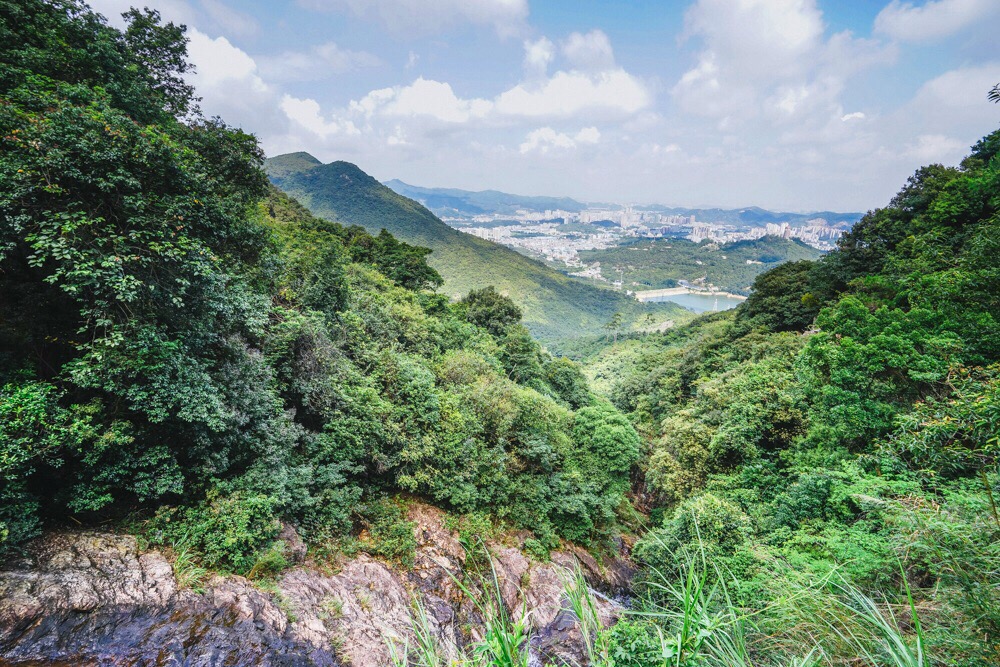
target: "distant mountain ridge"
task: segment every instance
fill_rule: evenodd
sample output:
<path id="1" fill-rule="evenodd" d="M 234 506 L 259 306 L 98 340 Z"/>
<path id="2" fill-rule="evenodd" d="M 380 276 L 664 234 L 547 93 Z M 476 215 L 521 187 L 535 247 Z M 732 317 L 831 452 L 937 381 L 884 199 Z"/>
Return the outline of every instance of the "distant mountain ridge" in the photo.
<path id="1" fill-rule="evenodd" d="M 446 280 L 441 292 L 457 297 L 492 284 L 509 296 L 522 308 L 525 322 L 536 336 L 548 342 L 602 332 L 602 328 L 617 311 L 623 314 L 626 325 L 651 311 L 648 307 L 621 293 L 588 285 L 501 245 L 463 233 L 448 226 L 423 205 L 395 192 L 353 164 L 341 161 L 324 164 L 307 153 L 291 153 L 266 160 L 265 169 L 274 184 L 296 198 L 318 216 L 348 224 L 358 224 L 374 234 L 384 228 L 400 240 L 433 249 L 428 261 Z M 684 318 L 687 313 L 679 307 L 659 303 L 654 310 L 666 317 Z"/>
<path id="2" fill-rule="evenodd" d="M 535 212 L 557 209 L 576 213 L 589 208 L 620 208 L 619 204 L 595 203 L 583 203 L 568 197 L 528 196 L 507 193 L 494 190 L 472 191 L 453 188 L 431 188 L 412 185 L 394 178 L 383 184 L 399 194 L 419 202 L 439 216 L 493 214 L 512 214 L 519 209 Z M 797 213 L 773 211 L 754 206 L 734 209 L 673 207 L 658 205 L 634 206 L 637 210 L 654 211 L 670 215 L 693 215 L 700 221 L 734 224 L 758 225 L 773 222 L 788 222 L 792 224 L 801 224 L 811 219 L 822 218 L 831 224 L 852 225 L 864 215 L 858 212 L 840 212 L 824 211 L 808 213 Z"/>
<path id="3" fill-rule="evenodd" d="M 832 225 L 853 226 L 864 214 L 859 212 L 841 212 L 823 211 L 803 213 L 772 211 L 754 206 L 734 209 L 669 207 L 656 205 L 635 207 L 639 210 L 654 211 L 668 215 L 694 215 L 699 222 L 717 222 L 755 226 L 771 223 L 787 222 L 793 225 L 799 225 L 813 219 L 822 218 Z"/>
<path id="4" fill-rule="evenodd" d="M 427 188 L 411 185 L 397 179 L 393 179 L 383 184 L 399 194 L 419 202 L 438 215 L 459 214 L 474 215 L 478 214 L 499 213 L 514 214 L 518 209 L 536 212 L 558 209 L 573 212 L 585 210 L 587 205 L 567 197 L 531 196 L 515 195 L 494 190 L 472 191 L 450 188 Z"/>

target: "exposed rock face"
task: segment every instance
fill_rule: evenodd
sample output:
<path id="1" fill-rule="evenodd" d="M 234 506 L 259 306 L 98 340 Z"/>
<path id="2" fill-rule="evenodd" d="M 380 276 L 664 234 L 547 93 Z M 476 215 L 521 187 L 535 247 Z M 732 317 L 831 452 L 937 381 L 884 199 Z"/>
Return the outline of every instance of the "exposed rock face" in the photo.
<path id="1" fill-rule="evenodd" d="M 264 592 L 242 577 L 212 578 L 202 595 L 178 588 L 170 563 L 158 552 L 141 553 L 133 537 L 86 532 L 52 534 L 33 543 L 28 557 L 0 572 L 0 664 L 99 665 L 323 665 L 382 666 L 390 663 L 388 643 L 412 640 L 410 613 L 413 599 L 419 599 L 442 648 L 453 656 L 479 635 L 480 616 L 452 578 L 462 580 L 467 558 L 455 535 L 445 528 L 440 510 L 414 503 L 409 518 L 416 524 L 417 550 L 414 568 L 400 572 L 364 554 L 348 562 L 335 574 L 326 574 L 304 564 L 286 572 L 277 583 L 278 594 Z M 515 615 L 526 611 L 532 631 L 532 648 L 542 660 L 582 662 L 579 627 L 564 598 L 564 582 L 573 563 L 578 561 L 591 583 L 610 590 L 627 586 L 629 572 L 623 561 L 604 569 L 582 550 L 555 554 L 550 564 L 531 561 L 512 545 L 490 544 L 505 604 Z M 618 611 L 614 603 L 599 595 L 600 614 L 609 622 Z M 293 531 L 285 530 L 282 539 L 300 545 Z"/>
<path id="2" fill-rule="evenodd" d="M 203 595 L 178 590 L 171 566 L 159 552 L 139 554 L 133 537 L 84 532 L 56 534 L 35 542 L 28 560 L 0 573 L 0 664 L 109 665 L 296 665 L 335 664 L 330 647 L 306 642 L 289 631 L 287 615 L 266 595 L 241 578 L 213 579 Z"/>

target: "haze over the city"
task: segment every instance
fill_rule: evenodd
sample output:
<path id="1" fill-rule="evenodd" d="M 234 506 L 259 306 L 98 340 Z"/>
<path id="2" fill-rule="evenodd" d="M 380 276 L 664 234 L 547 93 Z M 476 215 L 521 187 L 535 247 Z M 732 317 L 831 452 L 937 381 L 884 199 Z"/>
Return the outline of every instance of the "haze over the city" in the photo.
<path id="1" fill-rule="evenodd" d="M 203 111 L 258 134 L 268 155 L 305 149 L 323 160 L 354 161 L 381 180 L 396 178 L 419 185 L 501 190 L 599 200 L 698 206 L 760 206 L 789 210 L 863 210 L 883 204 L 916 167 L 933 162 L 953 164 L 999 119 L 1000 109 L 986 101 L 986 93 L 1000 78 L 1000 54 L 995 37 L 1000 23 L 1000 4 L 993 0 L 935 0 L 928 2 L 837 2 L 818 0 L 699 0 L 687 3 L 540 2 L 536 0 L 307 0 L 288 2 L 202 0 L 149 0 L 166 18 L 187 24 Z M 94 0 L 93 6 L 116 22 L 131 0 Z"/>

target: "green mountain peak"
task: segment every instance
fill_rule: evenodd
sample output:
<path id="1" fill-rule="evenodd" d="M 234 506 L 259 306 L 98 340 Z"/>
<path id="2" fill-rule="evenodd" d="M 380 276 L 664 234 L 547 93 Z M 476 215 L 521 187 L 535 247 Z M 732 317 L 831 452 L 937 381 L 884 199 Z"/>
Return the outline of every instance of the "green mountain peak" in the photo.
<path id="1" fill-rule="evenodd" d="M 269 174 L 285 174 L 298 173 L 324 164 L 319 159 L 307 152 L 301 151 L 279 155 L 271 158 L 266 161 Z"/>
<path id="2" fill-rule="evenodd" d="M 525 322 L 534 334 L 548 341 L 599 333 L 616 312 L 623 313 L 627 322 L 652 308 L 678 318 L 687 317 L 687 311 L 664 304 L 646 306 L 621 293 L 590 286 L 505 247 L 451 228 L 423 205 L 394 191 L 353 164 L 342 161 L 295 170 L 289 169 L 288 164 L 302 161 L 280 156 L 266 162 L 265 169 L 274 184 L 300 201 L 319 217 L 362 226 L 374 235 L 384 228 L 401 241 L 432 249 L 428 261 L 446 281 L 440 291 L 454 298 L 491 285 L 512 298 L 523 311 Z"/>

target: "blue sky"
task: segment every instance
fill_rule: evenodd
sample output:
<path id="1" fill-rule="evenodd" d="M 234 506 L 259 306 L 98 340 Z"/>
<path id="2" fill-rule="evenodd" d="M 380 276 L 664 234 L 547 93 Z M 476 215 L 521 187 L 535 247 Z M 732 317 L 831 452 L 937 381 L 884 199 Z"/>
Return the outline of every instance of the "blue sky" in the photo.
<path id="1" fill-rule="evenodd" d="M 544 0 L 149 0 L 166 18 L 188 24 L 202 110 L 257 134 L 269 155 L 305 149 L 324 161 L 348 159 L 380 179 L 399 178 L 412 184 L 572 196 L 583 200 L 682 205 L 760 206 L 792 210 L 863 210 L 883 205 L 917 167 L 931 162 L 956 163 L 977 139 L 1000 126 L 1000 106 L 986 102 L 986 93 L 1000 78 L 1000 0 L 932 0 L 928 2 L 820 0 L 562 1 Z M 129 0 L 92 0 L 93 7 L 115 21 Z"/>

